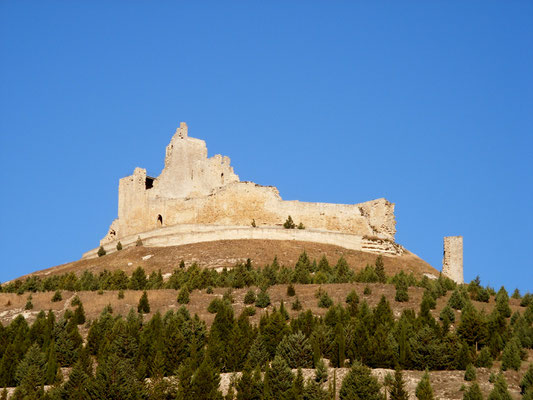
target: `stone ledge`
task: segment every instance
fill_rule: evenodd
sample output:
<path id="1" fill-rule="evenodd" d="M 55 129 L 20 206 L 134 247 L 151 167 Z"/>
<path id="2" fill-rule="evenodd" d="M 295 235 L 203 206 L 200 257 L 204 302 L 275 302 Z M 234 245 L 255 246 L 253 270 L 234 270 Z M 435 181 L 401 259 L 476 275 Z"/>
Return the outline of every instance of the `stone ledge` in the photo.
<path id="1" fill-rule="evenodd" d="M 294 240 L 336 245 L 347 249 L 363 251 L 378 254 L 399 255 L 403 252 L 401 246 L 389 244 L 386 246 L 376 241 L 373 246 L 371 241 L 359 235 L 331 231 L 312 229 L 286 229 L 274 226 L 262 227 L 207 225 L 193 224 L 195 225 L 176 225 L 127 236 L 120 239 L 123 248 L 134 247 L 139 236 L 145 247 L 164 247 L 223 240 L 255 239 L 262 240 Z M 115 253 L 117 240 L 102 245 L 107 253 Z M 83 254 L 82 259 L 97 258 L 98 247 Z"/>

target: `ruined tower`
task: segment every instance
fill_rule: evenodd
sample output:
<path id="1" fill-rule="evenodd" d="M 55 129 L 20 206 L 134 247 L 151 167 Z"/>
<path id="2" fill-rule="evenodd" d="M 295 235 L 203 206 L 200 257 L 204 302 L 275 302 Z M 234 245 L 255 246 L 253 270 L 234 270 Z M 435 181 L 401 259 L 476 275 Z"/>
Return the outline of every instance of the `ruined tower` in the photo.
<path id="1" fill-rule="evenodd" d="M 443 259 L 442 274 L 447 277 L 460 284 L 463 284 L 463 236 L 449 236 L 444 238 L 444 248 Z"/>

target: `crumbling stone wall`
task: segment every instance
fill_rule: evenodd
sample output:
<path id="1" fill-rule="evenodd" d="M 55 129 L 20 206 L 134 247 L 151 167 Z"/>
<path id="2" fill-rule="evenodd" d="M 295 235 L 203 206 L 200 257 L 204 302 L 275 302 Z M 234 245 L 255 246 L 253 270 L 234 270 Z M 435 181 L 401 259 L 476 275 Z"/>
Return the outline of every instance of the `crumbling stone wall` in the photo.
<path id="1" fill-rule="evenodd" d="M 444 237 L 444 246 L 443 261 L 442 274 L 460 284 L 463 284 L 463 236 L 450 236 L 448 237 Z"/>
<path id="2" fill-rule="evenodd" d="M 253 219 L 259 227 L 280 227 L 290 214 L 297 224 L 301 222 L 308 228 L 352 234 L 394 241 L 395 229 L 394 205 L 383 198 L 359 204 L 341 204 L 313 203 L 282 200 L 277 189 L 271 186 L 261 186 L 251 182 L 241 182 L 230 165 L 230 158 L 219 155 L 208 158 L 205 141 L 189 137 L 187 125 L 182 122 L 166 148 L 165 167 L 157 179 L 147 176 L 145 169 L 135 168 L 133 175 L 121 179 L 119 185 L 118 218 L 112 223 L 108 233 L 100 244 L 104 244 L 129 236 L 174 225 L 250 226 Z"/>

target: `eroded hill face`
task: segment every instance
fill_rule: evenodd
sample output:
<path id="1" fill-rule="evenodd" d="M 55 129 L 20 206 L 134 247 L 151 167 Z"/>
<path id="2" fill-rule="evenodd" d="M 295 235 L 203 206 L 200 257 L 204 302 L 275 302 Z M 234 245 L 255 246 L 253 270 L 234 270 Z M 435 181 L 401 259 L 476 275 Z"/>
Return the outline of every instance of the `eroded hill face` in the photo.
<path id="1" fill-rule="evenodd" d="M 32 275 L 44 276 L 72 272 L 79 274 L 85 270 L 89 270 L 96 274 L 106 269 L 110 271 L 117 269 L 123 270 L 129 275 L 137 266 L 142 266 L 147 273 L 160 270 L 164 274 L 174 272 L 182 259 L 188 266 L 195 262 L 201 267 L 210 268 L 231 267 L 250 258 L 254 265 L 261 266 L 271 263 L 276 256 L 280 265 L 293 266 L 302 252 L 306 252 L 309 258 L 319 260 L 324 255 L 333 266 L 342 255 L 354 270 L 363 269 L 367 264 L 374 265 L 377 254 L 354 250 L 349 250 L 339 246 L 309 242 L 266 240 L 224 240 L 179 246 L 163 247 L 133 247 L 97 258 L 80 260 L 33 273 Z M 382 256 L 387 274 L 392 275 L 402 270 L 410 272 L 419 277 L 426 273 L 438 276 L 439 272 L 423 260 L 411 253 L 405 252 L 400 256 Z"/>

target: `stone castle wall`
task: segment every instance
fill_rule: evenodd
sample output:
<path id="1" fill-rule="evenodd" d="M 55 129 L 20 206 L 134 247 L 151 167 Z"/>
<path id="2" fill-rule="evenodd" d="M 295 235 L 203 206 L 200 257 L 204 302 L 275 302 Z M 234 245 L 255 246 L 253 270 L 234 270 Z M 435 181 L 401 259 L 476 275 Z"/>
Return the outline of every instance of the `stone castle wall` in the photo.
<path id="1" fill-rule="evenodd" d="M 187 125 L 182 122 L 166 149 L 165 168 L 157 178 L 148 177 L 144 169 L 137 167 L 132 175 L 121 179 L 119 185 L 118 218 L 112 223 L 108 233 L 101 241 L 102 246 L 128 237 L 159 229 L 178 225 L 191 226 L 250 227 L 253 219 L 259 228 L 269 229 L 281 226 L 289 214 L 297 224 L 301 222 L 309 229 L 371 237 L 394 242 L 395 228 L 394 205 L 383 198 L 359 204 L 337 204 L 284 201 L 275 187 L 258 185 L 250 182 L 241 182 L 230 165 L 230 158 L 218 155 L 208 158 L 205 141 L 189 137 Z"/>
<path id="2" fill-rule="evenodd" d="M 444 237 L 444 244 L 443 261 L 442 274 L 447 277 L 453 280 L 457 283 L 462 284 L 463 282 L 463 236 L 450 236 L 448 237 Z"/>

